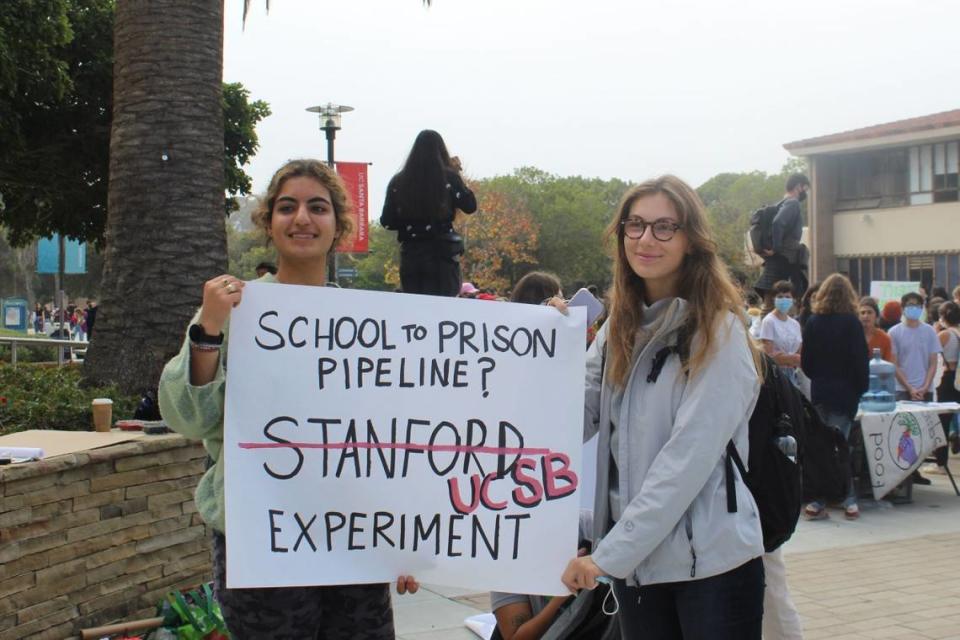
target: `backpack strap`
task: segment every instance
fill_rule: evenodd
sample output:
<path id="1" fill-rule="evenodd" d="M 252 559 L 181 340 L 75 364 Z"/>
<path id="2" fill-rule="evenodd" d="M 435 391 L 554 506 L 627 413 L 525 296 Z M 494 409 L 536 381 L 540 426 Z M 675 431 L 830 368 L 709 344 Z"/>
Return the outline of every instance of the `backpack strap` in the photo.
<path id="1" fill-rule="evenodd" d="M 741 477 L 745 479 L 747 472 L 732 439 L 727 442 L 725 461 L 725 481 L 727 500 L 727 509 L 729 513 L 734 513 L 738 510 L 735 486 L 735 480 L 733 474 L 733 465 L 736 465 Z M 678 333 L 677 344 L 663 347 L 655 355 L 651 370 L 647 378 L 648 384 L 656 382 L 667 358 L 672 353 L 677 353 L 683 361 L 688 354 L 689 344 L 685 342 L 686 331 L 682 328 Z"/>
<path id="2" fill-rule="evenodd" d="M 671 353 L 676 353 L 681 359 L 681 363 L 685 363 L 688 359 L 689 355 L 689 344 L 686 339 L 687 333 L 685 325 L 677 331 L 677 338 L 675 344 L 669 345 L 663 347 L 655 353 L 650 372 L 645 380 L 649 383 L 655 383 L 659 377 L 666 360 Z"/>
<path id="3" fill-rule="evenodd" d="M 670 346 L 666 346 L 657 351 L 654 357 L 650 372 L 645 380 L 649 383 L 655 383 L 657 380 L 661 372 L 667 358 L 670 354 L 675 352 L 679 353 L 678 348 L 674 345 Z"/>
<path id="4" fill-rule="evenodd" d="M 735 486 L 735 480 L 733 476 L 733 465 L 735 464 L 742 478 L 746 478 L 746 469 L 732 440 L 729 440 L 726 447 L 725 468 L 725 482 L 727 498 L 727 509 L 728 513 L 734 513 L 738 511 Z"/>
<path id="5" fill-rule="evenodd" d="M 764 369 L 764 385 L 766 382 L 766 369 L 770 368 L 769 374 L 774 381 L 773 385 L 776 389 L 780 384 L 779 380 L 782 375 L 780 368 L 771 356 L 763 360 Z M 773 415 L 779 417 L 787 411 L 782 405 L 779 393 L 773 392 Z"/>
<path id="6" fill-rule="evenodd" d="M 603 382 L 605 374 L 605 366 L 607 355 L 607 341 L 605 335 L 602 349 L 601 364 L 601 390 L 603 386 Z"/>
<path id="7" fill-rule="evenodd" d="M 732 440 L 727 442 L 725 464 L 725 482 L 727 497 L 727 512 L 732 513 L 737 512 L 737 504 L 733 474 L 733 465 L 735 464 L 742 478 L 746 479 L 747 471 Z M 772 357 L 764 353 L 761 356 L 761 362 L 764 369 L 763 384 L 767 384 L 767 374 L 777 379 L 781 372 Z M 773 411 L 776 417 L 783 411 L 777 393 L 773 393 L 774 406 Z"/>

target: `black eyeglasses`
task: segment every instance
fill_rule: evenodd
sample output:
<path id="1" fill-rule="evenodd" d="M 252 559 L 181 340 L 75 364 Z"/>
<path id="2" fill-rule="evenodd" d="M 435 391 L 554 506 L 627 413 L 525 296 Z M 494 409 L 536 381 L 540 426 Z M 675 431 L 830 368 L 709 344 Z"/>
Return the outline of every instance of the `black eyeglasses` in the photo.
<path id="1" fill-rule="evenodd" d="M 635 240 L 640 239 L 643 235 L 647 227 L 651 227 L 653 236 L 657 240 L 664 242 L 671 240 L 679 229 L 683 229 L 683 225 L 676 223 L 671 220 L 663 219 L 652 222 L 647 222 L 641 219 L 627 219 L 620 222 L 622 228 L 626 237 Z"/>

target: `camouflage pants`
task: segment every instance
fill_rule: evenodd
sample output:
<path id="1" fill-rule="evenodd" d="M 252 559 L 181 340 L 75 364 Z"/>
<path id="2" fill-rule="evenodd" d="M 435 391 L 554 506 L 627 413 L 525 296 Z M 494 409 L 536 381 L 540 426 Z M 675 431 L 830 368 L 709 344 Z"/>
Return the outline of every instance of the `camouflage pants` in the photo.
<path id="1" fill-rule="evenodd" d="M 214 531 L 212 539 L 214 591 L 234 640 L 393 640 L 395 636 L 389 586 L 385 584 L 274 588 L 228 589 L 226 585 L 225 537 Z"/>

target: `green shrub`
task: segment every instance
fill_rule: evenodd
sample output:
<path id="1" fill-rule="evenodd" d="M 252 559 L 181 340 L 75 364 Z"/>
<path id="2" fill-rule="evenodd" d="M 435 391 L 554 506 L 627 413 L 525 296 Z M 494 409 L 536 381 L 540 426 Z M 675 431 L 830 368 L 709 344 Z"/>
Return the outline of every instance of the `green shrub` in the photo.
<path id="1" fill-rule="evenodd" d="M 50 346 L 26 346 L 22 345 L 18 345 L 17 352 L 18 363 L 55 362 L 57 361 L 56 347 Z M 0 346 L 0 362 L 7 363 L 11 363 L 12 355 L 10 345 L 4 344 Z"/>
<path id="2" fill-rule="evenodd" d="M 76 367 L 45 367 L 25 365 L 14 367 L 0 363 L 0 435 L 30 429 L 57 429 L 83 431 L 92 429 L 91 400 L 100 396 L 113 399 L 113 420 L 132 417 L 140 397 L 123 395 L 115 386 L 90 388 L 80 387 L 80 369 Z"/>

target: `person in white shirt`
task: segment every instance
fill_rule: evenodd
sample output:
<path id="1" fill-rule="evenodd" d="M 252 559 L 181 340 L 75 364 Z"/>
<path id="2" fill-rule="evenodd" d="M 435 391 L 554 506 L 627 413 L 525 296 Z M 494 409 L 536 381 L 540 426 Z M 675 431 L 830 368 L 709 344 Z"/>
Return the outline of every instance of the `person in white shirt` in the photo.
<path id="1" fill-rule="evenodd" d="M 766 352 L 774 359 L 790 381 L 797 385 L 797 369 L 800 365 L 802 341 L 802 331 L 799 322 L 789 315 L 794 303 L 794 288 L 792 283 L 784 280 L 774 283 L 774 310 L 763 318 L 760 330 L 760 339 Z"/>
<path id="2" fill-rule="evenodd" d="M 794 287 L 790 281 L 779 281 L 774 284 L 773 311 L 765 316 L 760 324 L 759 337 L 765 351 L 775 360 L 789 380 L 798 386 L 797 372 L 800 364 L 802 340 L 802 329 L 798 321 L 788 315 L 794 305 Z M 781 547 L 763 555 L 765 575 L 763 634 L 765 640 L 802 640 L 802 624 L 798 610 L 792 600 L 786 579 L 786 570 Z"/>

